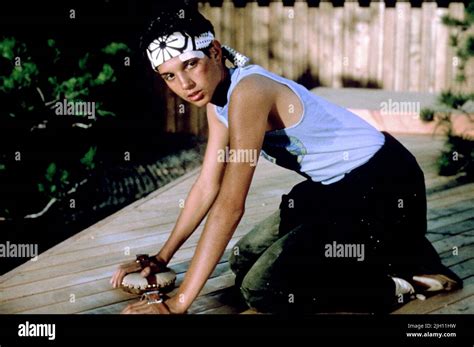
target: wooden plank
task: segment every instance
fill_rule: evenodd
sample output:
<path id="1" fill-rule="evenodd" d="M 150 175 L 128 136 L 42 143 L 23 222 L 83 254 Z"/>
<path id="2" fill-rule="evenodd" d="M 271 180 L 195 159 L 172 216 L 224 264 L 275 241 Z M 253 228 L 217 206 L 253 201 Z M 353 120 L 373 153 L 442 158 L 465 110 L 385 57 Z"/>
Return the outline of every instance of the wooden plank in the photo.
<path id="1" fill-rule="evenodd" d="M 421 29 L 422 17 L 421 8 L 411 8 L 410 32 L 409 55 L 409 65 L 408 88 L 409 91 L 419 91 L 422 77 L 421 74 Z"/>
<path id="2" fill-rule="evenodd" d="M 357 6 L 355 8 L 355 64 L 354 79 L 363 86 L 367 86 L 369 72 L 369 68 L 368 66 L 369 62 L 370 40 L 369 26 L 370 16 L 370 8 Z"/>
<path id="3" fill-rule="evenodd" d="M 382 84 L 383 53 L 383 22 L 385 6 L 385 2 L 374 2 L 370 1 L 370 7 L 371 19 L 369 24 L 370 46 L 368 77 L 371 82 L 375 82 L 378 84 Z"/>
<path id="4" fill-rule="evenodd" d="M 460 203 L 464 202 L 468 204 L 474 197 L 474 185 L 463 185 L 465 191 L 461 192 L 460 194 L 448 196 L 441 198 L 436 199 L 428 201 L 428 208 L 434 210 L 444 209 L 446 207 L 450 207 L 451 205 Z"/>
<path id="5" fill-rule="evenodd" d="M 472 224 L 472 220 L 468 220 L 469 224 L 465 227 L 465 230 L 461 230 L 457 233 L 452 232 L 451 228 L 449 231 L 451 232 L 447 233 L 434 233 L 428 232 L 426 236 L 430 242 L 434 243 L 435 242 L 445 239 L 449 237 L 467 232 L 474 230 L 474 225 Z M 454 225 L 457 227 L 457 225 L 462 223 L 458 223 Z M 454 245 L 450 248 L 454 250 Z"/>
<path id="6" fill-rule="evenodd" d="M 396 12 L 395 8 L 385 8 L 384 15 L 384 25 L 383 32 L 384 30 L 383 51 L 384 60 L 383 69 L 383 89 L 390 90 L 394 90 L 394 79 L 395 45 L 396 32 L 395 30 L 396 16 Z"/>
<path id="7" fill-rule="evenodd" d="M 446 252 L 440 254 L 440 258 L 441 258 L 444 265 L 450 267 L 474 258 L 474 244 L 469 244 L 471 245 L 466 245 L 458 248 L 455 253 L 453 249 Z"/>
<path id="8" fill-rule="evenodd" d="M 452 266 L 450 269 L 456 273 L 460 278 L 465 279 L 474 276 L 474 259 L 469 259 L 469 260 L 462 262 Z"/>
<path id="9" fill-rule="evenodd" d="M 21 272 L 13 279 L 7 283 L 17 282 L 21 277 L 31 276 L 31 272 L 33 278 L 37 277 L 40 273 L 45 272 L 43 276 L 47 277 L 59 270 L 63 269 L 66 274 L 71 267 L 80 265 L 80 268 L 95 267 L 106 264 L 117 264 L 129 260 L 132 255 L 139 253 L 156 253 L 166 240 L 168 235 L 152 235 L 139 239 L 127 240 L 112 244 L 106 244 L 98 246 L 91 245 L 91 247 L 82 249 L 75 252 L 71 251 L 57 256 L 63 258 L 62 262 L 56 259 L 58 257 L 51 257 L 39 260 L 40 264 Z M 255 220 L 249 223 L 245 223 L 239 226 L 233 236 L 233 240 L 243 236 L 255 226 L 256 222 Z M 190 237 L 182 247 L 182 251 L 195 246 L 204 227 L 200 227 L 198 231 Z M 106 251 L 110 252 L 109 256 L 105 258 L 101 255 Z M 260 215 L 257 220 L 260 221 L 261 217 Z M 43 266 L 48 266 L 47 270 Z"/>
<path id="10" fill-rule="evenodd" d="M 270 9 L 270 48 L 271 52 L 269 61 L 270 65 L 271 71 L 279 75 L 283 75 L 283 54 L 282 56 L 283 48 L 283 41 L 281 35 L 281 27 L 283 12 L 283 2 L 270 2 Z"/>
<path id="11" fill-rule="evenodd" d="M 427 197 L 428 203 L 429 204 L 443 203 L 444 199 L 455 196 L 463 196 L 464 193 L 469 196 L 474 193 L 474 183 L 470 183 L 468 184 L 460 185 L 452 188 L 437 192 L 438 193 L 431 194 Z"/>
<path id="12" fill-rule="evenodd" d="M 247 39 L 246 35 L 245 26 L 245 8 L 241 7 L 234 7 L 233 15 L 234 19 L 235 30 L 235 35 L 234 42 L 232 47 L 236 49 L 236 50 L 245 54 L 245 40 Z"/>
<path id="13" fill-rule="evenodd" d="M 450 236 L 446 238 L 437 241 L 433 243 L 433 247 L 435 248 L 438 253 L 441 253 L 453 250 L 453 246 L 459 248 L 473 244 L 474 244 L 474 230 L 470 230 L 465 232 L 461 234 Z"/>
<path id="14" fill-rule="evenodd" d="M 144 203 L 181 184 L 191 177 L 195 176 L 199 172 L 200 168 L 194 170 L 171 182 L 165 186 L 160 188 L 147 196 L 134 202 L 111 215 L 96 223 L 80 233 L 76 234 L 41 254 L 39 258 L 47 257 L 53 254 L 60 249 L 68 246 L 88 233 L 92 233 L 106 225 L 119 216 L 132 210 Z M 28 268 L 31 264 L 27 262 L 1 276 L 1 279 L 0 283 L 16 275 L 18 272 Z"/>
<path id="15" fill-rule="evenodd" d="M 233 47 L 234 43 L 235 33 L 234 34 L 235 26 L 233 21 L 234 19 L 234 6 L 231 0 L 224 0 L 222 5 L 221 12 L 222 19 L 221 24 L 221 34 L 222 44 L 228 45 Z"/>
<path id="16" fill-rule="evenodd" d="M 75 262 L 80 262 L 81 266 L 79 272 L 84 272 L 92 271 L 93 274 L 99 273 L 124 262 L 129 261 L 137 254 L 141 253 L 154 254 L 163 246 L 164 241 L 156 241 L 160 239 L 156 236 L 152 236 L 130 242 L 122 242 L 84 250 L 77 252 L 66 253 L 59 257 L 51 257 L 40 259 L 32 264 L 27 271 L 41 271 L 42 268 L 48 268 L 43 271 L 50 271 L 49 277 L 54 276 L 67 276 L 73 272 L 73 270 L 68 270 L 67 264 L 73 266 Z M 170 263 L 172 265 L 189 259 L 193 256 L 195 247 L 199 239 L 200 235 L 195 233 L 187 240 L 174 256 Z M 239 226 L 233 235 L 231 240 L 226 249 L 231 249 L 233 245 L 244 235 L 250 230 L 249 226 Z M 15 278 L 10 278 L 10 280 L 2 283 L 2 288 L 8 288 L 10 284 L 16 282 Z M 59 266 L 63 272 L 55 273 L 55 266 Z M 107 267 L 97 267 L 97 264 L 107 264 Z M 106 259 L 101 259 L 105 253 L 107 255 Z M 24 273 L 23 278 L 29 278 Z M 26 272 L 24 271 L 18 273 L 18 274 Z M 85 273 L 84 276 L 89 276 Z"/>
<path id="17" fill-rule="evenodd" d="M 474 217 L 474 210 L 466 210 L 468 211 L 464 211 L 452 214 L 452 215 L 438 219 L 430 221 L 428 221 L 428 230 L 432 231 L 432 230 L 445 226 L 457 223 Z"/>
<path id="18" fill-rule="evenodd" d="M 404 306 L 391 313 L 396 314 L 425 314 L 436 311 L 451 304 L 474 295 L 474 280 L 473 282 L 474 277 L 471 277 L 471 279 L 465 283 L 465 287 L 461 290 L 456 291 L 452 292 L 447 292 L 435 295 L 424 301 L 420 300 L 414 300 L 404 305 Z"/>
<path id="19" fill-rule="evenodd" d="M 258 6 L 258 3 L 254 2 L 246 6 L 252 6 L 252 25 L 253 29 L 251 35 L 252 33 L 252 44 L 255 48 L 254 52 L 256 52 L 251 58 L 255 63 L 260 65 L 266 69 L 270 69 L 269 63 L 269 59 L 268 54 L 270 41 L 269 24 L 270 19 L 269 14 L 269 7 L 264 7 Z"/>
<path id="20" fill-rule="evenodd" d="M 435 17 L 436 3 L 422 2 L 422 28 L 421 45 L 422 49 L 421 64 L 421 76 L 423 76 L 421 83 L 421 91 L 433 92 L 432 83 L 433 74 L 435 59 L 433 54 L 427 52 L 432 52 L 435 46 L 435 32 L 433 32 L 433 18 Z"/>
<path id="21" fill-rule="evenodd" d="M 83 298 L 84 301 L 89 296 L 98 296 L 102 293 L 108 297 L 112 296 L 121 301 L 136 297 L 136 295 L 130 295 L 119 290 L 112 288 L 109 282 L 110 277 L 106 277 L 89 281 L 75 285 L 57 288 L 49 291 L 37 292 L 19 297 L 12 298 L 8 300 L 2 300 L 0 306 L 0 310 L 5 313 L 15 313 L 22 312 L 26 310 L 39 308 L 44 309 L 49 309 L 45 306 L 56 304 L 60 304 L 63 309 L 69 312 L 83 306 L 75 300 L 71 303 L 71 295 L 74 295 L 74 299 Z M 229 265 L 227 261 L 229 251 L 220 261 L 210 277 L 210 279 L 218 277 L 229 273 Z M 180 286 L 184 277 L 186 271 L 189 266 L 189 262 L 184 262 L 172 267 L 177 273 L 176 287 L 172 293 Z"/>
<path id="22" fill-rule="evenodd" d="M 332 86 L 332 77 L 333 79 L 332 68 L 333 61 L 332 52 L 333 48 L 331 24 L 332 20 L 333 8 L 331 2 L 320 2 L 319 9 L 318 27 L 317 31 L 319 39 L 319 77 L 322 85 L 327 86 Z"/>
<path id="23" fill-rule="evenodd" d="M 448 216 L 448 215 L 465 211 L 470 209 L 474 209 L 474 198 L 472 195 L 471 198 L 466 200 L 462 200 L 455 203 L 453 201 L 450 205 L 445 205 L 441 208 L 428 210 L 431 214 L 432 212 L 433 217 L 428 220 L 433 220 Z"/>
<path id="24" fill-rule="evenodd" d="M 395 52 L 395 63 L 394 67 L 395 69 L 394 90 L 400 91 L 407 90 L 408 86 L 408 72 L 409 52 L 409 45 L 410 3 L 406 2 L 396 2 L 396 19 Z"/>
<path id="25" fill-rule="evenodd" d="M 292 80 L 295 79 L 294 68 L 294 50 L 295 44 L 293 34 L 293 27 L 295 15 L 293 7 L 287 6 L 283 6 L 281 17 L 281 24 L 280 39 L 282 43 L 281 51 L 282 76 Z"/>
<path id="26" fill-rule="evenodd" d="M 308 66 L 308 11 L 307 2 L 295 2 L 294 7 L 293 34 L 293 41 L 295 45 L 294 57 L 295 66 L 294 79 L 296 80 L 300 79 L 307 72 Z"/>
<path id="27" fill-rule="evenodd" d="M 470 296 L 454 303 L 450 303 L 445 307 L 429 312 L 432 314 L 473 314 L 474 312 L 474 294 Z"/>
<path id="28" fill-rule="evenodd" d="M 206 295 L 213 292 L 217 290 L 226 288 L 232 284 L 229 280 L 230 276 L 231 275 L 228 274 L 214 278 L 208 280 L 200 294 L 200 296 Z M 122 302 L 105 305 L 97 307 L 93 309 L 87 310 L 80 312 L 86 314 L 108 314 L 119 313 L 128 304 L 137 299 L 133 299 L 126 302 Z"/>
<path id="29" fill-rule="evenodd" d="M 309 55 L 308 60 L 311 77 L 313 81 L 319 81 L 319 66 L 320 62 L 319 57 L 319 37 L 318 30 L 319 26 L 318 22 L 320 21 L 319 14 L 319 8 L 314 7 L 310 7 L 308 10 L 308 53 Z"/>
<path id="30" fill-rule="evenodd" d="M 448 43 L 449 36 L 448 29 L 441 21 L 442 16 L 448 14 L 448 8 L 437 8 L 436 11 L 435 17 L 433 20 L 435 28 L 434 29 L 436 38 L 434 50 L 433 54 L 434 56 L 436 69 L 435 74 L 434 91 L 439 93 L 444 90 L 447 83 L 446 67 L 449 63 L 447 59 L 448 52 L 447 52 L 449 44 Z"/>
<path id="31" fill-rule="evenodd" d="M 74 303 L 69 302 L 68 296 L 66 301 L 60 301 L 50 304 L 37 307 L 32 307 L 26 310 L 20 312 L 20 313 L 33 314 L 43 314 L 54 313 L 69 314 L 81 312 L 85 310 L 91 310 L 99 306 L 104 306 L 119 302 L 129 303 L 131 301 L 135 301 L 139 298 L 138 296 L 125 293 L 117 289 L 113 289 L 82 296 L 76 296 Z M 229 277 L 233 280 L 233 274 L 231 277 L 227 271 L 219 275 L 218 279 L 215 277 L 209 279 L 207 285 L 201 293 L 201 295 L 214 291 L 219 287 L 219 283 L 227 285 L 229 281 L 224 282 L 223 278 L 227 278 Z M 183 279 L 183 275 L 180 275 L 180 280 L 176 288 L 168 294 L 172 297 L 177 291 Z M 31 301 L 33 304 L 39 302 L 36 299 Z"/>
<path id="32" fill-rule="evenodd" d="M 332 72 L 333 76 L 332 81 L 332 87 L 337 88 L 341 88 L 342 86 L 343 65 L 344 51 L 344 7 L 337 7 L 333 9 L 332 23 L 333 29 L 333 41 L 332 64 L 333 65 Z"/>

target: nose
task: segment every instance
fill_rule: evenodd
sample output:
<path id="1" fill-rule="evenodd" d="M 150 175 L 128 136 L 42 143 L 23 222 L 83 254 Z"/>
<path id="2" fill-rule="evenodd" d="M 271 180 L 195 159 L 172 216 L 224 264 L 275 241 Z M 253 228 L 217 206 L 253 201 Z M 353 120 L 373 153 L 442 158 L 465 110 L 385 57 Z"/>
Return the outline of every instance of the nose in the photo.
<path id="1" fill-rule="evenodd" d="M 179 81 L 181 85 L 183 90 L 190 90 L 194 88 L 194 82 L 185 74 L 178 74 L 177 76 Z"/>

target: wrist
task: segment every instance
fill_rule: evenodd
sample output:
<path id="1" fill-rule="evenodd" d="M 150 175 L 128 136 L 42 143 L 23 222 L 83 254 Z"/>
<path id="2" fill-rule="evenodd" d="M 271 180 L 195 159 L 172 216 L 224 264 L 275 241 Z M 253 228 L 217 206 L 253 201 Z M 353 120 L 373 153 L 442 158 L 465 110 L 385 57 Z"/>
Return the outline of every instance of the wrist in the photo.
<path id="1" fill-rule="evenodd" d="M 161 254 L 159 253 L 155 255 L 154 256 L 154 257 L 157 261 L 166 265 L 169 263 L 169 259 L 168 259 Z"/>
<path id="2" fill-rule="evenodd" d="M 186 313 L 188 308 L 184 303 L 179 301 L 178 299 L 178 295 L 176 295 L 165 301 L 165 303 L 169 310 L 171 314 L 184 314 Z"/>

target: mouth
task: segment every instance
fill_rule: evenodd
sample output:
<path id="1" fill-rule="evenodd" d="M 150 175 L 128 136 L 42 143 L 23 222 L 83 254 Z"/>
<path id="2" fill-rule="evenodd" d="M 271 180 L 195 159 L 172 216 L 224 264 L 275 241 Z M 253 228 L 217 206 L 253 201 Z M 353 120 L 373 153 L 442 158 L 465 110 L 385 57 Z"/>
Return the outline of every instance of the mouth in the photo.
<path id="1" fill-rule="evenodd" d="M 196 92 L 189 94 L 188 94 L 187 98 L 193 101 L 197 101 L 201 99 L 202 99 L 203 95 L 202 90 Z"/>

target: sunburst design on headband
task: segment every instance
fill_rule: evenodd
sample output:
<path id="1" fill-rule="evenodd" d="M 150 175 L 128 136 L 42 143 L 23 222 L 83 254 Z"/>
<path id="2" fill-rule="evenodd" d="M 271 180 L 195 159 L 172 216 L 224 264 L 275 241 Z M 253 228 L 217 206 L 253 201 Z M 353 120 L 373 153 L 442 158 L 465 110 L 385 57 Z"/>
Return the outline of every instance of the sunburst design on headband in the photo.
<path id="1" fill-rule="evenodd" d="M 176 56 L 176 52 L 182 53 L 187 49 L 189 37 L 184 34 L 178 36 L 171 34 L 156 38 L 149 46 L 148 50 L 149 54 L 154 61 L 158 60 L 161 54 L 162 58 L 161 60 L 163 62 Z M 173 52 L 172 50 L 177 51 Z"/>

